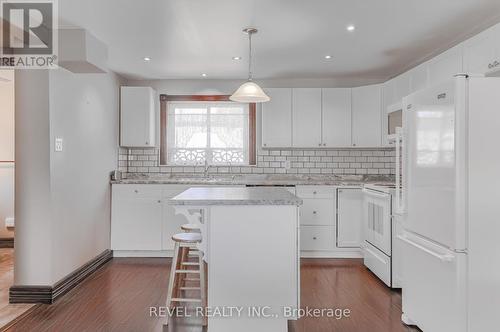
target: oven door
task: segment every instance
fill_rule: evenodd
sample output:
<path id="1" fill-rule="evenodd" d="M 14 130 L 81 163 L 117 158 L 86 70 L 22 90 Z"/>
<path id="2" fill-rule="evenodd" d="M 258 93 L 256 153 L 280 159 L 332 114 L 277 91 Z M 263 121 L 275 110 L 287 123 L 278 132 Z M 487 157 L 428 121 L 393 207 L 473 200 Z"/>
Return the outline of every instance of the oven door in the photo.
<path id="1" fill-rule="evenodd" d="M 391 256 L 391 195 L 386 193 L 368 189 L 363 189 L 364 195 L 364 232 L 365 240 L 389 256 Z"/>

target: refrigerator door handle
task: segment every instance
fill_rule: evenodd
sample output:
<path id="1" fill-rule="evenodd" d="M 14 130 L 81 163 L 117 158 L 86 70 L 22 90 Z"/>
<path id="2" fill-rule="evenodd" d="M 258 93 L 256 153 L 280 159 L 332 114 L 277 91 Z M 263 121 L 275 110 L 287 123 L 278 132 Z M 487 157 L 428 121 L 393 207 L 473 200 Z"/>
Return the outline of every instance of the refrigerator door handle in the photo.
<path id="1" fill-rule="evenodd" d="M 397 238 L 402 241 L 421 250 L 434 257 L 442 261 L 443 262 L 452 262 L 456 259 L 454 255 L 446 254 L 442 255 L 435 252 L 411 240 L 407 237 L 403 235 L 398 235 Z"/>
<path id="2" fill-rule="evenodd" d="M 395 214 L 402 215 L 405 213 L 404 196 L 404 183 L 403 179 L 404 175 L 404 164 L 403 159 L 405 158 L 403 148 L 404 150 L 404 141 L 403 128 L 397 126 L 396 131 L 396 170 L 395 174 L 396 180 L 396 198 L 395 202 L 396 208 Z"/>

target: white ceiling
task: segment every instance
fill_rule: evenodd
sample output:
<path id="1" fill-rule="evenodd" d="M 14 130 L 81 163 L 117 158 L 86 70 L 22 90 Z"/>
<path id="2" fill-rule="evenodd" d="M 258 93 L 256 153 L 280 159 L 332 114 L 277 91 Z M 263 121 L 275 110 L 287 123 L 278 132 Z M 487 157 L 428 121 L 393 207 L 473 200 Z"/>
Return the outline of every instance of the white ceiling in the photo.
<path id="1" fill-rule="evenodd" d="M 247 26 L 256 26 L 260 31 L 254 38 L 254 76 L 259 79 L 320 78 L 383 80 L 396 75 L 418 63 L 500 20 L 500 0 L 245 0 L 59 0 L 60 24 L 81 26 L 89 30 L 109 46 L 109 68 L 129 78 L 142 79 L 199 79 L 204 72 L 212 79 L 239 79 L 247 77 L 247 38 L 240 31 Z M 356 24 L 355 32 L 345 31 L 348 24 Z M 152 58 L 148 64 L 142 60 L 145 55 Z M 326 54 L 333 55 L 332 61 L 323 59 Z M 232 56 L 243 56 L 241 61 L 232 60 Z"/>

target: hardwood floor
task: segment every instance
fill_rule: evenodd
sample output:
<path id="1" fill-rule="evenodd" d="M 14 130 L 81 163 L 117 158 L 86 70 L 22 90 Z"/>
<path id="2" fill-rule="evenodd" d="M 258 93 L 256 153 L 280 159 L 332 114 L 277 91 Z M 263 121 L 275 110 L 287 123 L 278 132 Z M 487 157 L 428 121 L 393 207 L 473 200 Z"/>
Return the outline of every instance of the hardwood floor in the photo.
<path id="1" fill-rule="evenodd" d="M 3 326 L 20 317 L 35 306 L 32 304 L 9 304 L 9 288 L 12 286 L 14 278 L 14 249 L 10 248 L 1 248 L 0 251 L 0 332 Z"/>
<path id="2" fill-rule="evenodd" d="M 195 332 L 202 331 L 201 319 L 187 318 L 174 319 L 167 329 L 163 329 L 162 319 L 148 315 L 150 306 L 163 306 L 166 295 L 166 289 L 170 260 L 162 258 L 115 258 L 84 282 L 52 305 L 40 305 L 7 331 L 160 331 Z M 319 331 L 354 332 L 385 332 L 414 331 L 401 323 L 401 297 L 400 292 L 390 290 L 364 267 L 361 260 L 345 259 L 303 259 L 301 263 L 301 305 L 316 308 L 335 308 L 350 309 L 351 313 L 350 317 L 341 319 L 329 318 L 304 318 L 289 323 L 289 332 L 314 332 Z"/>

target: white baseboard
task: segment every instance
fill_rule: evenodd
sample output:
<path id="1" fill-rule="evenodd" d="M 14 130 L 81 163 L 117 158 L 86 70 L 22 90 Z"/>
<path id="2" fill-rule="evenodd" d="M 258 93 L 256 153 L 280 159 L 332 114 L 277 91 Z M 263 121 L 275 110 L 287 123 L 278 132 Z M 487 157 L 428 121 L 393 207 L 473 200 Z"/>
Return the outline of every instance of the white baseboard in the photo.
<path id="1" fill-rule="evenodd" d="M 356 249 L 348 251 L 302 251 L 301 254 L 301 258 L 363 258 L 363 255 L 361 251 L 362 250 Z"/>
<path id="2" fill-rule="evenodd" d="M 113 257 L 173 257 L 173 250 L 155 251 L 132 250 L 113 250 Z"/>
<path id="3" fill-rule="evenodd" d="M 5 227 L 7 227 L 11 228 L 15 227 L 15 219 L 12 217 L 10 217 L 5 219 Z"/>

